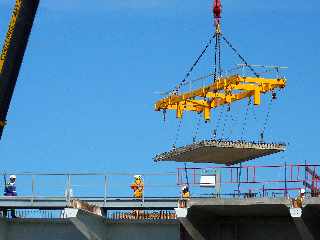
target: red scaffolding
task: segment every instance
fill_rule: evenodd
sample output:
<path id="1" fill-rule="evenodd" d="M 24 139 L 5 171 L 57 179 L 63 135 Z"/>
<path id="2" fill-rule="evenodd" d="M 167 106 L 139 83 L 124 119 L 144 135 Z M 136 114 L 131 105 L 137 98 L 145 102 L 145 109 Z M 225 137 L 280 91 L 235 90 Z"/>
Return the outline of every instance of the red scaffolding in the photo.
<path id="1" fill-rule="evenodd" d="M 320 169 L 320 165 L 300 164 L 285 164 L 281 165 L 267 165 L 228 166 L 217 166 L 201 168 L 177 168 L 177 185 L 183 185 L 187 184 L 193 187 L 200 187 L 200 179 L 204 172 L 208 170 L 212 172 L 219 173 L 220 179 L 221 195 L 240 195 L 247 196 L 248 193 L 261 196 L 282 196 L 287 197 L 293 191 L 298 192 L 301 188 L 305 188 L 310 195 L 315 196 L 319 196 L 318 182 L 320 181 L 320 177 L 317 173 Z"/>

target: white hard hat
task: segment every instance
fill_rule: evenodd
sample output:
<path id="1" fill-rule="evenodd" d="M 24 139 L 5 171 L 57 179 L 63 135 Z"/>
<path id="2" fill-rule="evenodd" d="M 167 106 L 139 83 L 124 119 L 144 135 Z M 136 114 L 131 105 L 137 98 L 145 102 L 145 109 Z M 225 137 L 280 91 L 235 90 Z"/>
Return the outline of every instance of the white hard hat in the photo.
<path id="1" fill-rule="evenodd" d="M 141 175 L 134 175 L 134 178 L 137 179 L 141 178 Z"/>
<path id="2" fill-rule="evenodd" d="M 300 193 L 303 194 L 305 193 L 305 189 L 303 187 L 301 190 L 300 188 Z"/>
<path id="3" fill-rule="evenodd" d="M 16 175 L 10 175 L 10 177 L 8 178 L 12 179 L 16 179 Z"/>

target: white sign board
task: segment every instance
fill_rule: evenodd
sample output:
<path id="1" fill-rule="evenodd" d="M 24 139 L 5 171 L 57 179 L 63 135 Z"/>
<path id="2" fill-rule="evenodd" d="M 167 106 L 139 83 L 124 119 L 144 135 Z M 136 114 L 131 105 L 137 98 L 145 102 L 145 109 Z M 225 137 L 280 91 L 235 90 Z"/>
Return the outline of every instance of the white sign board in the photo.
<path id="1" fill-rule="evenodd" d="M 216 183 L 216 176 L 214 175 L 208 176 L 204 175 L 200 177 L 200 186 L 203 187 L 215 187 Z"/>

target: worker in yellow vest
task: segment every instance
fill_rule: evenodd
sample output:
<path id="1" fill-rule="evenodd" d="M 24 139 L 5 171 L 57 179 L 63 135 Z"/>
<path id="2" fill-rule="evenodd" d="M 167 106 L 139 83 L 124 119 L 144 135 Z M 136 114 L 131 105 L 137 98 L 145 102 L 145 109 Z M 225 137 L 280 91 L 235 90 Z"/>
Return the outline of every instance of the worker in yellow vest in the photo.
<path id="1" fill-rule="evenodd" d="M 134 181 L 131 185 L 131 189 L 135 192 L 133 194 L 134 198 L 141 198 L 143 197 L 144 187 L 144 183 L 142 179 L 142 176 L 140 175 L 135 175 L 134 177 Z"/>
<path id="2" fill-rule="evenodd" d="M 295 200 L 296 200 L 296 207 L 302 208 L 303 203 L 305 198 L 305 189 L 302 188 L 302 190 L 301 188 L 298 196 Z"/>
<path id="3" fill-rule="evenodd" d="M 181 189 L 182 198 L 190 198 L 190 194 L 189 187 L 188 185 L 183 185 Z"/>

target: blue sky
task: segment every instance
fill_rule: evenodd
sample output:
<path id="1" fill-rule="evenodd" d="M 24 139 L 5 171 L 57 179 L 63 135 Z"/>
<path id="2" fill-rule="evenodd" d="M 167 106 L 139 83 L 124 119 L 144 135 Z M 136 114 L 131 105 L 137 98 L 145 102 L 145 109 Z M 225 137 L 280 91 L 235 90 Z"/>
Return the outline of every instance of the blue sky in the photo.
<path id="1" fill-rule="evenodd" d="M 212 33 L 211 1 L 127 0 L 62 1 L 42 0 L 40 6 L 9 112 L 8 121 L 0 147 L 3 168 L 7 171 L 62 171 L 159 172 L 173 171 L 182 164 L 168 163 L 154 164 L 152 158 L 155 154 L 170 149 L 174 139 L 177 123 L 173 113 L 169 114 L 167 122 L 163 123 L 161 114 L 153 111 L 153 104 L 160 97 L 154 92 L 168 90 L 180 81 Z M 319 163 L 318 157 L 319 115 L 317 90 L 319 86 L 317 70 L 319 63 L 319 36 L 318 25 L 320 17 L 317 11 L 320 6 L 319 1 L 308 1 L 307 5 L 298 1 L 256 1 L 250 0 L 236 1 L 224 0 L 223 5 L 223 30 L 226 36 L 250 63 L 289 66 L 285 74 L 288 79 L 288 87 L 280 94 L 277 103 L 272 107 L 271 118 L 265 137 L 270 141 L 284 141 L 290 144 L 288 151 L 284 154 L 258 160 L 251 163 L 268 164 L 283 162 L 305 162 Z M 4 39 L 9 20 L 12 1 L 0 0 L 0 39 Z M 197 116 L 187 114 L 179 145 L 191 142 Z M 248 139 L 257 140 L 259 125 L 249 116 Z M 199 139 L 208 137 L 215 120 L 208 124 L 201 124 Z M 237 104 L 238 115 L 243 117 L 244 106 Z M 259 110 L 262 117 L 266 107 L 267 97 Z M 202 65 L 212 65 L 209 53 Z M 225 58 L 233 57 L 226 52 Z M 201 68 L 200 75 L 207 72 Z M 239 63 L 234 56 L 234 63 Z"/>

